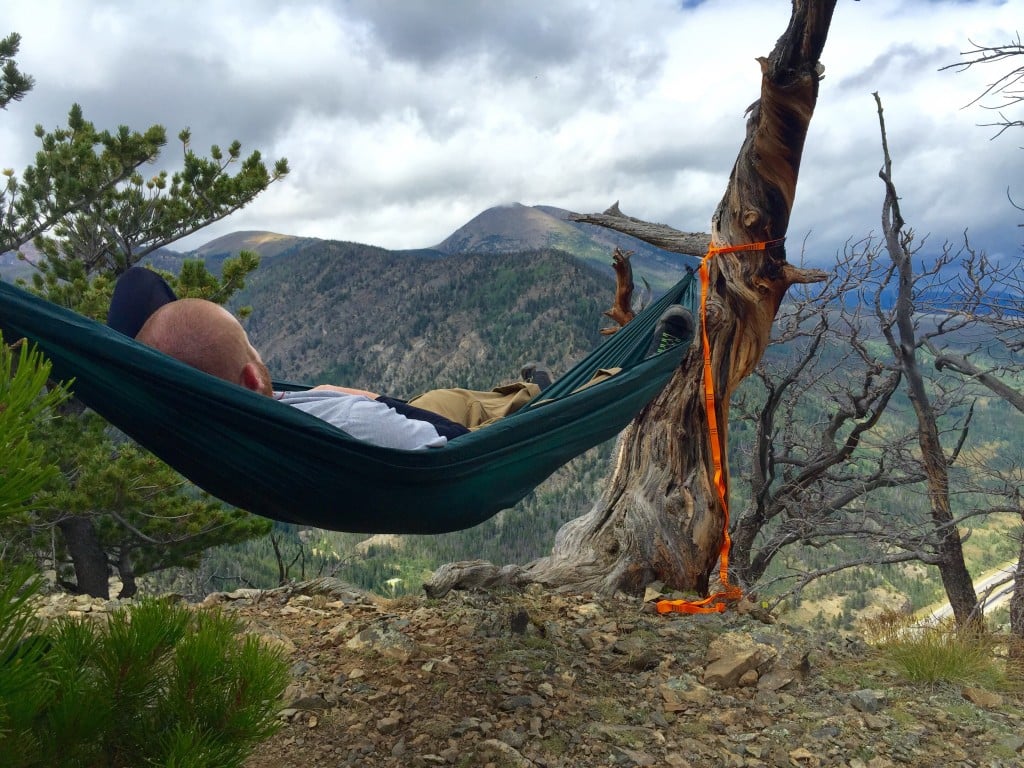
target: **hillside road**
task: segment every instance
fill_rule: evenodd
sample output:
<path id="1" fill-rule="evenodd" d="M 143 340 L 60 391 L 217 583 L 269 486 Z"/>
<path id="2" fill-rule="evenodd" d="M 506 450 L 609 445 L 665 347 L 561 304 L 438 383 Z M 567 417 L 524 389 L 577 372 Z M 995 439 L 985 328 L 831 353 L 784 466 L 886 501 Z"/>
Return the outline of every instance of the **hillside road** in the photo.
<path id="1" fill-rule="evenodd" d="M 1013 578 L 1017 565 L 1017 561 L 1009 561 L 989 571 L 974 579 L 974 586 L 976 594 L 985 601 L 984 608 L 986 613 L 996 609 L 1008 602 L 1012 595 L 1013 587 Z M 952 617 L 952 609 L 948 602 L 940 604 L 935 604 L 919 612 L 923 623 L 935 624 Z"/>

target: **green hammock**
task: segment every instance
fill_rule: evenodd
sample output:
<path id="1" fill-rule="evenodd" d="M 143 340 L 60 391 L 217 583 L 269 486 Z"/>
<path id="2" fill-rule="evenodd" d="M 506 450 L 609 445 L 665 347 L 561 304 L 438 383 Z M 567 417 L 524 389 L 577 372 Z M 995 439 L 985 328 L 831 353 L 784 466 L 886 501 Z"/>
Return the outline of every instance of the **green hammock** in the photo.
<path id="1" fill-rule="evenodd" d="M 52 362 L 54 377 L 73 381 L 74 395 L 208 493 L 240 508 L 277 520 L 349 532 L 436 534 L 470 527 L 515 504 L 565 462 L 620 432 L 667 383 L 690 345 L 683 343 L 648 358 L 647 350 L 660 314 L 673 302 L 695 310 L 699 295 L 692 272 L 524 408 L 494 424 L 448 442 L 444 448 L 410 452 L 367 445 L 323 421 L 269 398 L 209 376 L 98 323 L 0 281 L 0 327 L 7 343 L 24 336 L 36 343 Z M 614 367 L 624 369 L 605 381 L 578 391 L 598 369 Z M 276 384 L 274 388 L 302 388 Z"/>

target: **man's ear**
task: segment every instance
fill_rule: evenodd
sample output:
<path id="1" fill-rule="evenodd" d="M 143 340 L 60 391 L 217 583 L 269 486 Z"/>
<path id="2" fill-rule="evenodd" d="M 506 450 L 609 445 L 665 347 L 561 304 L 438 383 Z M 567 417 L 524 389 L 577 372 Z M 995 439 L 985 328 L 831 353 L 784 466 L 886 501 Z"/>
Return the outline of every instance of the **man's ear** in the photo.
<path id="1" fill-rule="evenodd" d="M 263 394 L 270 382 L 265 382 L 259 369 L 254 363 L 246 363 L 242 369 L 240 382 L 242 386 L 248 389 Z"/>

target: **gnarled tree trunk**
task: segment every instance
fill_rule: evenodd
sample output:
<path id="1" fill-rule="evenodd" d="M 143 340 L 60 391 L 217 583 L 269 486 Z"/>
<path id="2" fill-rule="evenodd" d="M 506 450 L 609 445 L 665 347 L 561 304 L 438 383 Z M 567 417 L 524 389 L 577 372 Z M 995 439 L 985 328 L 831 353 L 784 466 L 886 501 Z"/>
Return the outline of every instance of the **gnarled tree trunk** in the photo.
<path id="1" fill-rule="evenodd" d="M 568 523 L 558 532 L 552 554 L 525 566 L 498 567 L 478 561 L 445 565 L 425 587 L 435 596 L 453 588 L 537 582 L 557 589 L 640 592 L 655 579 L 678 589 L 707 593 L 723 539 L 724 511 L 713 484 L 713 464 L 704 399 L 702 349 L 695 344 L 666 388 L 622 434 L 612 475 L 602 499 L 585 515 Z M 712 236 L 679 232 L 623 216 L 616 205 L 604 214 L 576 218 L 626 232 L 666 249 L 701 256 L 709 245 L 724 246 L 773 241 L 785 237 L 795 193 L 803 145 L 816 101 L 821 70 L 818 60 L 828 32 L 836 0 L 794 0 L 790 24 L 769 57 L 759 59 L 763 75 L 760 99 L 750 107 L 747 132 L 723 198 L 712 219 Z M 709 262 L 710 284 L 707 315 L 722 456 L 726 455 L 728 401 L 737 384 L 755 368 L 768 342 L 771 326 L 784 294 L 791 284 L 823 280 L 824 273 L 798 269 L 787 263 L 783 245 L 770 248 L 715 255 Z"/>

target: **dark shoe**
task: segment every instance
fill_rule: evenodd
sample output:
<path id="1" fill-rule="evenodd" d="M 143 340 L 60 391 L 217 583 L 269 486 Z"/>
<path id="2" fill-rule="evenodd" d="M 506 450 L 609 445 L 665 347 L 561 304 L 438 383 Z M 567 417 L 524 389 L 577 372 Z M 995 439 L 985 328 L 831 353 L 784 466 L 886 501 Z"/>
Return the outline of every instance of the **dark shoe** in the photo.
<path id="1" fill-rule="evenodd" d="M 654 353 L 661 353 L 681 343 L 689 343 L 694 339 L 695 325 L 692 314 L 681 305 L 673 304 L 667 308 L 658 321 L 655 331 L 653 343 L 655 346 Z"/>
<path id="2" fill-rule="evenodd" d="M 548 368 L 538 362 L 529 362 L 521 370 L 521 379 L 527 383 L 534 383 L 543 391 L 550 387 L 553 381 L 551 374 Z"/>

